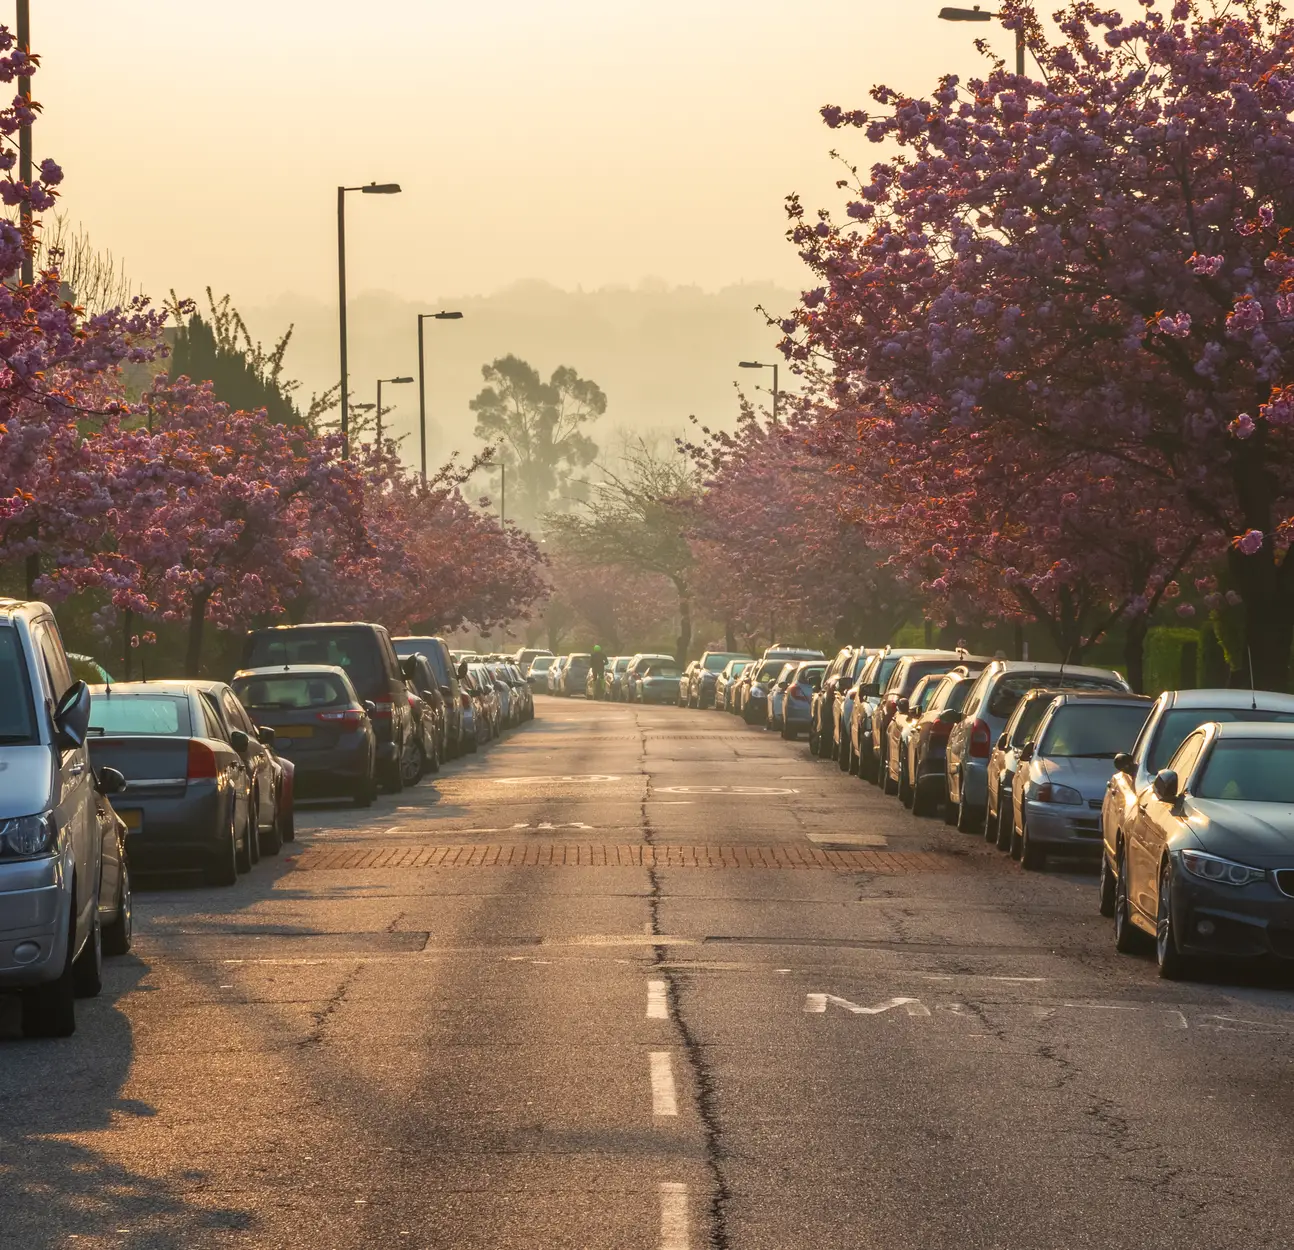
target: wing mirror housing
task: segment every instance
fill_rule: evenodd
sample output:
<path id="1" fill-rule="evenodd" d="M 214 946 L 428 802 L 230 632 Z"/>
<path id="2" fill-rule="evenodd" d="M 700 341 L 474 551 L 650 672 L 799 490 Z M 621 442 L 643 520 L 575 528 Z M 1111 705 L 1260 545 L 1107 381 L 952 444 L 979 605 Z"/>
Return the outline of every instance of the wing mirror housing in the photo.
<path id="1" fill-rule="evenodd" d="M 1157 774 L 1152 784 L 1156 796 L 1166 802 L 1173 803 L 1179 796 L 1179 780 L 1175 771 L 1171 769 L 1164 769 Z"/>
<path id="2" fill-rule="evenodd" d="M 860 697 L 875 697 L 879 695 L 879 682 L 860 683 L 858 688 Z"/>
<path id="3" fill-rule="evenodd" d="M 125 777 L 119 770 L 109 767 L 103 767 L 96 776 L 96 787 L 101 794 L 109 796 L 121 793 L 126 789 L 127 782 Z"/>
<path id="4" fill-rule="evenodd" d="M 232 729 L 230 733 L 230 743 L 235 751 L 241 754 L 247 750 L 250 744 L 249 735 L 244 731 L 240 729 Z"/>
<path id="5" fill-rule="evenodd" d="M 401 672 L 406 681 L 414 681 L 417 673 L 417 655 L 400 658 L 400 665 Z"/>
<path id="6" fill-rule="evenodd" d="M 997 749 L 1003 750 L 1007 749 L 1009 741 L 1006 733 L 1004 731 L 1000 736 L 996 744 Z"/>
<path id="7" fill-rule="evenodd" d="M 948 708 L 940 712 L 939 717 L 940 722 L 951 726 L 956 724 L 961 720 L 961 715 L 956 709 Z"/>
<path id="8" fill-rule="evenodd" d="M 276 733 L 273 728 L 266 726 L 259 726 L 257 729 L 257 738 L 264 746 L 273 746 L 276 739 Z"/>
<path id="9" fill-rule="evenodd" d="M 1113 762 L 1114 767 L 1117 771 L 1129 776 L 1135 775 L 1136 771 L 1136 766 L 1135 759 L 1128 753 L 1122 752 L 1115 755 Z"/>
<path id="10" fill-rule="evenodd" d="M 907 714 L 910 709 L 910 704 L 908 699 L 904 697 L 900 697 L 896 703 L 896 712 L 903 714 Z"/>
<path id="11" fill-rule="evenodd" d="M 365 700 L 363 706 L 366 713 L 372 719 L 376 714 L 376 704 L 370 700 Z"/>
<path id="12" fill-rule="evenodd" d="M 1018 753 L 1018 759 L 1022 762 L 1032 759 L 1035 753 L 1035 747 L 1033 742 L 1026 742 L 1020 749 Z"/>
<path id="13" fill-rule="evenodd" d="M 89 728 L 91 709 L 91 700 L 88 685 L 83 681 L 76 681 L 63 695 L 55 709 L 53 720 L 59 747 L 65 750 L 77 749 L 84 744 Z"/>

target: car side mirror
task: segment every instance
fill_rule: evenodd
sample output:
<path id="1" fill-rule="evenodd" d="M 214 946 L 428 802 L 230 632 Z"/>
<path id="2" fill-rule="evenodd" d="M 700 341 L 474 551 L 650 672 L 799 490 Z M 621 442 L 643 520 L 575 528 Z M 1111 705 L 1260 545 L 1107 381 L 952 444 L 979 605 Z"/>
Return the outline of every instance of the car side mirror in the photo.
<path id="1" fill-rule="evenodd" d="M 1113 762 L 1114 767 L 1116 770 L 1129 776 L 1135 775 L 1136 769 L 1135 759 L 1128 753 L 1123 752 L 1115 755 Z"/>
<path id="2" fill-rule="evenodd" d="M 403 657 L 400 661 L 400 667 L 403 677 L 408 681 L 414 681 L 417 674 L 417 656 Z"/>
<path id="3" fill-rule="evenodd" d="M 127 784 L 125 776 L 118 770 L 110 767 L 103 767 L 96 776 L 96 787 L 101 794 L 108 796 L 118 794 L 124 791 Z"/>
<path id="4" fill-rule="evenodd" d="M 439 688 L 440 692 L 444 697 L 448 698 L 452 696 L 452 690 L 450 686 L 446 685 L 440 685 Z"/>
<path id="5" fill-rule="evenodd" d="M 1009 741 L 1008 736 L 1004 731 L 1000 736 L 996 744 L 997 749 L 1004 750 L 1008 747 Z"/>
<path id="6" fill-rule="evenodd" d="M 862 683 L 859 687 L 859 693 L 861 697 L 875 697 L 879 695 L 879 682 Z"/>
<path id="7" fill-rule="evenodd" d="M 77 749 L 84 744 L 88 732 L 91 712 L 91 700 L 88 685 L 83 681 L 76 681 L 64 694 L 56 707 L 53 720 L 60 749 Z"/>
<path id="8" fill-rule="evenodd" d="M 955 725 L 961 718 L 960 713 L 954 709 L 948 708 L 941 711 L 939 715 L 939 720 L 943 723 L 950 725 Z"/>
<path id="9" fill-rule="evenodd" d="M 272 727 L 264 726 L 257 726 L 257 738 L 264 746 L 273 746 L 276 739 L 276 735 L 275 731 Z"/>
<path id="10" fill-rule="evenodd" d="M 905 714 L 909 712 L 910 708 L 910 703 L 908 699 L 901 697 L 896 701 L 896 711 L 899 713 Z"/>
<path id="11" fill-rule="evenodd" d="M 1035 753 L 1034 742 L 1026 742 L 1020 749 L 1018 755 L 1018 759 L 1022 762 L 1032 759 Z"/>
<path id="12" fill-rule="evenodd" d="M 230 743 L 234 750 L 240 754 L 246 751 L 251 743 L 248 734 L 244 731 L 236 728 L 231 730 L 230 735 Z"/>
<path id="13" fill-rule="evenodd" d="M 376 704 L 372 701 L 365 700 L 363 706 L 366 713 L 370 718 L 375 716 L 377 711 Z"/>
<path id="14" fill-rule="evenodd" d="M 457 673 L 459 681 L 465 680 L 468 674 L 468 665 L 466 660 L 460 663 Z"/>
<path id="15" fill-rule="evenodd" d="M 1179 780 L 1175 771 L 1171 769 L 1164 769 L 1157 774 L 1153 782 L 1153 788 L 1156 795 L 1162 800 L 1170 803 L 1175 801 L 1179 795 Z"/>

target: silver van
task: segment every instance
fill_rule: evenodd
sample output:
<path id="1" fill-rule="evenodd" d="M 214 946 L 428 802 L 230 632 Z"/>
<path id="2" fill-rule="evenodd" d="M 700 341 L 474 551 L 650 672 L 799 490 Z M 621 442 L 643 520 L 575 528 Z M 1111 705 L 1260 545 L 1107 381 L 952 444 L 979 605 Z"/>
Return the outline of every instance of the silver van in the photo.
<path id="1" fill-rule="evenodd" d="M 121 952 L 129 946 L 130 907 L 129 882 L 118 822 L 104 796 L 124 784 L 120 774 L 107 769 L 98 784 L 90 766 L 86 745 L 91 699 L 86 683 L 74 679 L 55 619 L 47 605 L 0 598 L 0 991 L 21 993 L 23 1033 L 28 1036 L 67 1036 L 75 1030 L 74 997 L 99 994 L 104 947 Z"/>

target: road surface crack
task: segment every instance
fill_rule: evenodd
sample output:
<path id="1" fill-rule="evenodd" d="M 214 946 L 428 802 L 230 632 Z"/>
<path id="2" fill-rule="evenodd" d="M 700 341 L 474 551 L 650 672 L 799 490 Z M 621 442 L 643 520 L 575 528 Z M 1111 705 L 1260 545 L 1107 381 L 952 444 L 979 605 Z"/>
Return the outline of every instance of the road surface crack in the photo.
<path id="1" fill-rule="evenodd" d="M 328 1000 L 318 1009 L 312 1013 L 313 1025 L 311 1033 L 297 1044 L 301 1048 L 320 1045 L 329 1019 L 341 1006 L 364 967 L 364 963 L 359 963 L 344 976 Z"/>

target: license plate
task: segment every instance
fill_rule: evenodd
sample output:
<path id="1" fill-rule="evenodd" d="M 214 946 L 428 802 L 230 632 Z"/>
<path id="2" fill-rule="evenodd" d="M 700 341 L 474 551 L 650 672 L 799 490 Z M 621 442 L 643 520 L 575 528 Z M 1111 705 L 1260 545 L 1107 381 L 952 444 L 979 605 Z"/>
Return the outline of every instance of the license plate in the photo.
<path id="1" fill-rule="evenodd" d="M 276 738 L 301 739 L 307 739 L 313 737 L 313 727 L 301 725 L 290 725 L 281 727 L 276 730 Z"/>
<path id="2" fill-rule="evenodd" d="M 135 809 L 116 809 L 118 815 L 130 833 L 137 833 L 142 830 L 143 820 L 143 814 L 141 810 Z"/>

